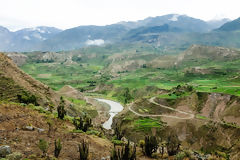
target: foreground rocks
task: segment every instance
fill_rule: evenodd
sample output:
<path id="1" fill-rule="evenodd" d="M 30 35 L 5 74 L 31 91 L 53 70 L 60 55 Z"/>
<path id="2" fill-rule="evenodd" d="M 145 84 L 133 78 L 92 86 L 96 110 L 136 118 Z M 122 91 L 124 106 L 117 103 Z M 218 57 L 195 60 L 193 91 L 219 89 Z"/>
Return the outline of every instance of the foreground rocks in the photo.
<path id="1" fill-rule="evenodd" d="M 0 147 L 0 158 L 4 158 L 8 155 L 12 153 L 11 148 L 11 147 L 7 145 L 3 145 L 1 146 Z"/>

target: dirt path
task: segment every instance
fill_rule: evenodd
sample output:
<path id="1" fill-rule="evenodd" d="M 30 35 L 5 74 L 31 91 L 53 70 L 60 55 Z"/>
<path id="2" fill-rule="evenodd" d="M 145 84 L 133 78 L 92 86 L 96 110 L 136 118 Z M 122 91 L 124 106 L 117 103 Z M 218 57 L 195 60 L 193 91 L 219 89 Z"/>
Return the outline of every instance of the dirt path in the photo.
<path id="1" fill-rule="evenodd" d="M 154 101 L 155 97 L 151 97 L 153 98 L 149 99 L 149 102 L 159 106 L 163 108 L 171 110 L 177 112 L 184 114 L 186 114 L 186 117 L 182 118 L 182 117 L 167 115 L 162 115 L 164 114 L 158 115 L 142 114 L 138 113 L 131 108 L 132 106 L 132 104 L 129 105 L 129 110 L 135 114 L 135 115 L 143 117 L 165 117 L 170 118 L 181 119 L 185 120 L 186 119 L 192 119 L 196 116 L 194 114 L 186 112 L 176 109 L 166 106 L 159 104 Z"/>

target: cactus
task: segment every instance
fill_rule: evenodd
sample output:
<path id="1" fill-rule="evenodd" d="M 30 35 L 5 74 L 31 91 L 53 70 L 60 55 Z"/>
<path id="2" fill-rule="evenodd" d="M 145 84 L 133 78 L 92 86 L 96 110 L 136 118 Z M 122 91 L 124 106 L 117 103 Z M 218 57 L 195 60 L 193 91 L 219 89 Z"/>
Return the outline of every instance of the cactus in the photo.
<path id="1" fill-rule="evenodd" d="M 129 140 L 127 144 L 125 144 L 125 145 L 122 149 L 121 147 L 121 151 L 120 149 L 116 149 L 115 145 L 111 155 L 111 160 L 136 160 L 136 145 L 135 145 L 132 147 L 130 147 L 130 145 Z"/>
<path id="2" fill-rule="evenodd" d="M 58 118 L 60 119 L 64 119 L 64 117 L 66 114 L 66 112 L 64 108 L 65 104 L 65 100 L 64 102 L 63 97 L 60 98 L 60 103 L 58 107 L 57 106 Z"/>
<path id="3" fill-rule="evenodd" d="M 181 144 L 177 136 L 172 134 L 170 134 L 167 138 L 166 146 L 167 150 L 169 156 L 175 155 L 179 152 L 180 148 L 180 144 Z"/>
<path id="4" fill-rule="evenodd" d="M 158 148 L 158 142 L 156 137 L 154 136 L 146 136 L 145 139 L 145 141 L 144 154 L 149 157 L 152 157 L 152 154 L 156 152 Z"/>
<path id="5" fill-rule="evenodd" d="M 76 129 L 77 130 L 81 130 L 85 132 L 89 129 L 88 128 L 92 126 L 92 121 L 90 117 L 89 119 L 89 117 L 85 115 L 82 119 L 82 117 L 76 118 L 74 118 L 73 123 Z"/>
<path id="6" fill-rule="evenodd" d="M 61 140 L 59 139 L 56 141 L 55 139 L 55 146 L 54 155 L 57 159 L 59 157 L 62 147 Z"/>
<path id="7" fill-rule="evenodd" d="M 80 155 L 80 160 L 88 160 L 89 150 L 89 146 L 87 142 L 83 140 L 82 143 L 79 144 L 78 147 Z"/>

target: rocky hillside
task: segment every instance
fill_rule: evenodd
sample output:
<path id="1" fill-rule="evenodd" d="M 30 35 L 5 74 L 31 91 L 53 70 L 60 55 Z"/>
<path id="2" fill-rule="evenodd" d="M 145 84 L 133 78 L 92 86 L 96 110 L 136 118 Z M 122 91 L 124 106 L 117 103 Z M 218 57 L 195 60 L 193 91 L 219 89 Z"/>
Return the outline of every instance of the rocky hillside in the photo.
<path id="1" fill-rule="evenodd" d="M 34 79 L 30 76 L 19 69 L 16 65 L 10 58 L 3 54 L 0 54 L 0 91 L 1 89 L 0 95 L 1 93 L 0 98 L 2 100 L 19 101 L 34 101 L 35 97 L 38 104 L 45 105 L 48 103 L 58 104 L 57 103 L 59 99 L 59 96 L 56 95 L 54 91 L 47 86 L 40 82 Z"/>
<path id="2" fill-rule="evenodd" d="M 144 138 L 141 136 L 145 133 L 157 135 L 164 139 L 170 134 L 175 134 L 181 142 L 183 148 L 190 148 L 193 150 L 200 150 L 206 153 L 219 152 L 224 152 L 229 155 L 231 160 L 238 160 L 240 156 L 239 154 L 240 142 L 240 101 L 239 97 L 214 93 L 202 93 L 193 91 L 186 93 L 186 88 L 182 87 L 178 87 L 168 92 L 168 94 L 164 93 L 165 98 L 160 94 L 158 98 L 147 99 L 147 98 L 140 99 L 131 104 L 119 115 L 115 118 L 115 125 L 119 125 L 126 137 L 134 141 L 138 141 Z M 179 96 L 178 98 L 167 98 L 168 96 L 175 94 Z M 148 125 L 155 126 L 148 129 Z M 139 121 L 143 123 L 142 125 Z"/>
<path id="3" fill-rule="evenodd" d="M 61 120 L 57 119 L 52 115 L 42 113 L 41 115 L 38 111 L 33 110 L 30 106 L 21 106 L 17 104 L 10 104 L 0 102 L 0 119 L 1 123 L 0 128 L 0 138 L 1 136 L 0 146 L 6 146 L 15 154 L 21 155 L 22 158 L 33 159 L 40 159 L 42 156 L 42 152 L 38 146 L 40 138 L 44 140 L 48 143 L 47 155 L 50 157 L 54 157 L 54 141 L 60 138 L 62 145 L 62 149 L 60 153 L 59 160 L 75 159 L 79 159 L 78 145 L 83 140 L 87 141 L 90 147 L 89 152 L 91 159 L 99 159 L 110 156 L 110 153 L 112 146 L 111 142 L 105 139 L 94 136 L 88 135 L 84 133 L 76 133 L 72 132 L 74 128 L 73 124 L 66 120 Z M 2 157 L 3 150 L 1 147 L 0 152 L 1 152 L 0 156 Z M 51 123 L 51 127 L 49 127 L 49 123 Z"/>

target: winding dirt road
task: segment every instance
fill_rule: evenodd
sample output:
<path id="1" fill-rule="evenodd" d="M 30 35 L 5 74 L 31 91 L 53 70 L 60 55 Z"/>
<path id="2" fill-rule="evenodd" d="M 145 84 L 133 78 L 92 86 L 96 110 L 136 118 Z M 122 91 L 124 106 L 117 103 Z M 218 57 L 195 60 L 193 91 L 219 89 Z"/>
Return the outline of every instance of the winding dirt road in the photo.
<path id="1" fill-rule="evenodd" d="M 178 112 L 182 114 L 184 114 L 187 116 L 183 118 L 183 117 L 174 116 L 161 114 L 157 115 L 146 114 L 142 114 L 138 113 L 131 108 L 132 106 L 132 104 L 129 105 L 129 110 L 135 114 L 135 115 L 143 117 L 163 117 L 172 118 L 185 120 L 188 119 L 192 119 L 196 116 L 194 114 L 183 111 L 176 109 L 160 104 L 159 104 L 154 101 L 155 97 L 153 97 L 147 101 L 149 101 L 149 102 L 159 106 L 163 108 L 168 109 L 173 111 Z"/>

